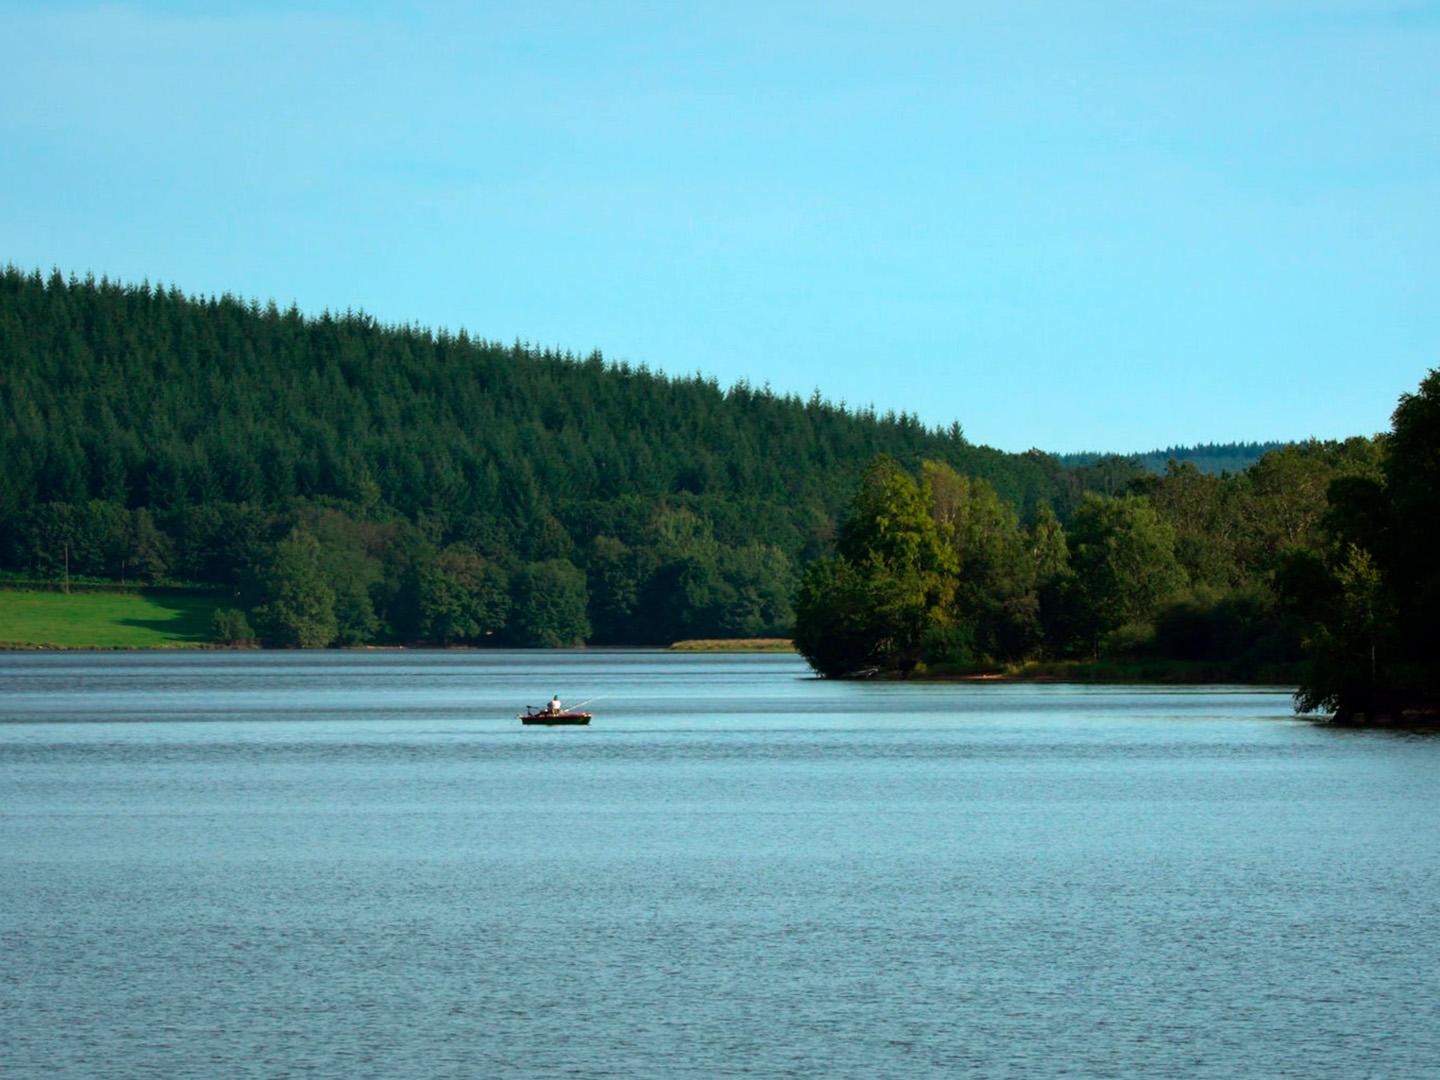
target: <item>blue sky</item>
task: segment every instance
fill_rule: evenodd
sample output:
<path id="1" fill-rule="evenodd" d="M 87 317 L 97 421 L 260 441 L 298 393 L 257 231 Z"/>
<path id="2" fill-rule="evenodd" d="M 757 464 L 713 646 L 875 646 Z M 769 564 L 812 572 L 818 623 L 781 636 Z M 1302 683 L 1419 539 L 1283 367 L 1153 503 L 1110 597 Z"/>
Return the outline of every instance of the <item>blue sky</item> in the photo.
<path id="1" fill-rule="evenodd" d="M 956 3 L 114 4 L 0 3 L 0 261 L 296 302 L 304 309 L 361 307 L 379 317 L 604 353 L 680 375 L 696 372 L 908 412 L 1002 448 L 1145 450 L 1175 442 L 1343 436 L 1385 429 L 1397 396 L 1440 362 L 1440 3 L 1261 0 Z"/>

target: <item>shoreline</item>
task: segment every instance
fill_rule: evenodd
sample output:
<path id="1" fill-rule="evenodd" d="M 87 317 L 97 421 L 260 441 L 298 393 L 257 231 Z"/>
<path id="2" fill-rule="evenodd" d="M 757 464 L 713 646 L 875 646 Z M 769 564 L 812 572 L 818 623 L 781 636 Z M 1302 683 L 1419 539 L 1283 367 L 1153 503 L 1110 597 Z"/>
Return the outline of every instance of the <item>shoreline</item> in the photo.
<path id="1" fill-rule="evenodd" d="M 140 645 L 88 644 L 0 640 L 0 652 L 226 651 L 288 653 L 443 651 L 448 652 L 478 652 L 519 651 L 529 652 L 578 651 L 606 652 L 613 651 L 752 654 L 759 653 L 794 653 L 793 647 L 782 639 L 758 639 L 748 646 L 743 639 L 727 640 L 680 641 L 673 644 L 614 645 L 608 644 L 569 646 L 558 649 L 520 646 L 410 643 L 406 644 L 363 644 L 314 648 L 266 647 L 257 643 L 242 644 L 196 641 L 179 641 Z"/>
<path id="2" fill-rule="evenodd" d="M 1211 661 L 1159 660 L 1031 661 L 997 668 L 944 667 L 920 667 L 909 673 L 879 671 L 865 677 L 888 681 L 992 683 L 1055 683 L 1124 685 L 1129 684 L 1175 685 L 1238 685 L 1293 688 L 1298 682 L 1298 665 L 1280 663 L 1248 665 Z"/>
<path id="3" fill-rule="evenodd" d="M 1105 661 L 1064 661 L 1060 662 L 1034 662 L 1005 669 L 922 668 L 906 673 L 874 669 L 838 677 L 834 681 L 989 684 L 1194 685 L 1237 685 L 1293 689 L 1295 682 L 1291 672 L 1274 668 L 1241 670 L 1221 664 L 1178 661 L 1115 662 Z M 178 641 L 141 645 L 123 645 L 14 641 L 0 641 L 0 652 L 251 652 L 255 653 L 460 652 L 634 651 L 638 652 L 728 655 L 798 655 L 789 639 L 763 638 L 759 639 L 690 639 L 666 645 L 588 645 L 556 650 L 516 646 L 404 644 L 367 644 L 308 649 L 198 641 Z"/>

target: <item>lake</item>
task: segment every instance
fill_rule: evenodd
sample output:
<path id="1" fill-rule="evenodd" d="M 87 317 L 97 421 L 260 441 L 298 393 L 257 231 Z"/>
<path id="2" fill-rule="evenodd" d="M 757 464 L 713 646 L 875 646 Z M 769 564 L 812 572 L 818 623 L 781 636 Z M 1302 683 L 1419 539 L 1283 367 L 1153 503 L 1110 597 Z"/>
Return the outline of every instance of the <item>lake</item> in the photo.
<path id="1" fill-rule="evenodd" d="M 1435 1076 L 1440 1058 L 1440 739 L 1389 731 L 1339 730 L 1294 717 L 1287 693 L 1261 689 L 820 682 L 793 656 L 588 652 L 0 653 L 0 1072 L 7 1076 L 919 1077 L 923 1076 L 1392 1077 Z M 515 713 L 558 692 L 567 705 L 594 697 L 590 728 L 522 729 Z"/>

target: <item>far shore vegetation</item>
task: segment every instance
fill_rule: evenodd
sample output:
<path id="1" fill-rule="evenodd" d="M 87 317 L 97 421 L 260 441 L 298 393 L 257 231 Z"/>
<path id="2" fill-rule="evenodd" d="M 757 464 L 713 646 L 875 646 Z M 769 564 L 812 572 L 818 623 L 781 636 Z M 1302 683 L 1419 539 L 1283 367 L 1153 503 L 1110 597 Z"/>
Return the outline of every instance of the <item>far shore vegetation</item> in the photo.
<path id="1" fill-rule="evenodd" d="M 278 647 L 667 645 L 678 640 L 789 637 L 794 623 L 793 596 L 804 565 L 828 552 L 851 491 L 870 461 L 882 453 L 909 464 L 932 459 L 986 480 L 1027 518 L 1043 508 L 1066 520 L 1087 491 L 1114 492 L 1146 472 L 1135 460 L 1103 459 L 1073 468 L 1045 453 L 1012 454 L 969 443 L 958 423 L 938 430 L 909 415 L 773 393 L 768 387 L 661 376 L 641 366 L 410 325 L 387 326 L 358 311 L 315 316 L 231 296 L 189 297 L 177 288 L 32 273 L 0 269 L 0 456 L 0 571 L 48 582 L 83 576 L 121 583 L 204 582 L 230 599 L 224 635 Z"/>
<path id="2" fill-rule="evenodd" d="M 1435 373 L 1399 403 L 1392 432 L 1332 442 L 1215 445 L 1132 457 L 1003 452 L 968 442 L 959 424 L 930 429 L 913 417 L 698 378 L 670 378 L 627 364 L 409 325 L 388 327 L 356 311 L 314 317 L 234 297 L 189 297 L 177 289 L 32 273 L 0 269 L 0 642 L 77 647 L 472 647 L 675 646 L 692 651 L 795 647 L 824 677 L 1045 678 L 1296 683 L 1300 707 L 1355 718 L 1430 711 L 1440 699 L 1437 657 L 1440 389 Z"/>
<path id="3" fill-rule="evenodd" d="M 1402 395 L 1388 435 L 1314 447 L 1288 447 L 1269 453 L 1240 475 L 1209 476 L 1172 462 L 1164 475 L 1132 484 L 1120 495 L 1087 494 L 1067 523 L 1044 511 L 1027 523 L 982 480 L 962 476 L 943 462 L 924 462 L 915 476 L 890 458 L 876 459 L 859 485 L 832 554 L 809 564 L 797 597 L 795 644 L 819 673 L 830 676 L 1042 677 L 1047 670 L 1063 677 L 1190 681 L 1298 682 L 1297 707 L 1359 722 L 1434 719 L 1440 706 L 1440 566 L 1433 549 L 1440 527 L 1440 371 L 1431 371 L 1416 393 Z"/>

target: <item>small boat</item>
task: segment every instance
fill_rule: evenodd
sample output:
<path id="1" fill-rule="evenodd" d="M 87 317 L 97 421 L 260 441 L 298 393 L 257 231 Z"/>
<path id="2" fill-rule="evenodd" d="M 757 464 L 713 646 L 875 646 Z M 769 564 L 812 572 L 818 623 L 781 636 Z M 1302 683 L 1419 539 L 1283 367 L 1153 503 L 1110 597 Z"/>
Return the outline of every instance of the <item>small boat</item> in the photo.
<path id="1" fill-rule="evenodd" d="M 526 713 L 518 717 L 524 725 L 562 726 L 567 725 L 588 725 L 593 714 L 586 712 L 568 712 L 552 713 L 547 710 L 527 709 Z"/>

